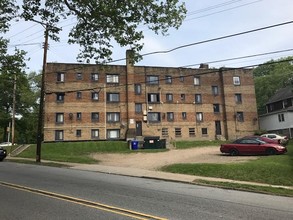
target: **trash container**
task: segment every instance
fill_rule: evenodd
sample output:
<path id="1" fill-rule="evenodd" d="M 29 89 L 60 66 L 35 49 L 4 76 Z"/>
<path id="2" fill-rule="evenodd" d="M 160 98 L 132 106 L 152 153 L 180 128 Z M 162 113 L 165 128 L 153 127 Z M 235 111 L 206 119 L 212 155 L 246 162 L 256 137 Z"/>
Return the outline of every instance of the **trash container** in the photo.
<path id="1" fill-rule="evenodd" d="M 131 149 L 133 150 L 137 150 L 138 148 L 138 141 L 136 140 L 132 140 L 131 143 Z"/>

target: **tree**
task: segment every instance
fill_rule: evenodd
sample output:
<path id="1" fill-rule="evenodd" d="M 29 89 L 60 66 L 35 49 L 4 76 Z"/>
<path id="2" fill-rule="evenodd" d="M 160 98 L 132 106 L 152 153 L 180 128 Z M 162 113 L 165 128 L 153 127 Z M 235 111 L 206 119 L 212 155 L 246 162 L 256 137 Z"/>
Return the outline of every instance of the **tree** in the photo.
<path id="1" fill-rule="evenodd" d="M 94 60 L 98 62 L 111 60 L 113 39 L 121 46 L 128 46 L 134 51 L 133 56 L 133 61 L 140 60 L 139 52 L 143 47 L 142 39 L 144 38 L 143 31 L 138 29 L 141 26 L 146 26 L 157 34 L 166 35 L 171 27 L 178 29 L 182 23 L 186 13 L 185 3 L 179 4 L 178 0 L 108 0 L 49 0 L 43 1 L 37 0 L 23 0 L 23 12 L 22 17 L 28 20 L 35 20 L 35 18 L 40 18 L 42 23 L 47 24 L 50 29 L 50 37 L 55 40 L 58 40 L 58 34 L 60 30 L 57 26 L 62 19 L 66 19 L 73 15 L 76 19 L 77 23 L 72 29 L 69 34 L 69 43 L 78 43 L 82 48 L 81 52 L 78 56 L 79 61 L 85 60 L 87 62 Z"/>
<path id="2" fill-rule="evenodd" d="M 257 102 L 258 114 L 263 114 L 267 112 L 265 107 L 267 102 L 275 93 L 278 89 L 283 88 L 289 85 L 293 85 L 293 57 L 288 57 L 286 58 L 282 58 L 276 61 L 272 60 L 256 68 L 253 73 L 254 75 L 256 98 Z"/>

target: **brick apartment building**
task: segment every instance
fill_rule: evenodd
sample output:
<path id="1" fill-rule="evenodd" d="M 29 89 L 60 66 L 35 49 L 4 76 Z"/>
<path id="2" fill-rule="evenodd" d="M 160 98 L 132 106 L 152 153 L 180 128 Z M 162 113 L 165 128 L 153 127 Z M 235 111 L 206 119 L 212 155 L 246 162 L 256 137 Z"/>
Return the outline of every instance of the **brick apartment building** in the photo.
<path id="1" fill-rule="evenodd" d="M 246 135 L 253 134 L 258 128 L 257 113 L 254 84 L 252 70 L 248 69 L 223 68 L 219 69 L 209 69 L 208 65 L 203 65 L 199 68 L 180 68 L 135 66 L 127 61 L 125 65 L 104 65 L 82 64 L 48 63 L 45 79 L 44 135 L 44 142 L 59 141 L 120 140 L 125 140 L 143 136 L 156 136 L 169 140 L 204 140 L 227 139 L 231 140 Z"/>

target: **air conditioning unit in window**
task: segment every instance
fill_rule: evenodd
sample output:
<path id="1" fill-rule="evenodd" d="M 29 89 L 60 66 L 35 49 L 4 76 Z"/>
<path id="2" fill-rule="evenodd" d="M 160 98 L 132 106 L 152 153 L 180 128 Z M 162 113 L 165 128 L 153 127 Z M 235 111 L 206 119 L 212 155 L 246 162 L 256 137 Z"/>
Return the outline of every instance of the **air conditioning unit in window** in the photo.
<path id="1" fill-rule="evenodd" d="M 143 112 L 143 115 L 147 115 L 147 111 L 145 109 Z"/>
<path id="2" fill-rule="evenodd" d="M 147 116 L 143 116 L 143 121 L 147 121 Z"/>
<path id="3" fill-rule="evenodd" d="M 151 110 L 154 108 L 151 106 L 148 107 L 150 111 Z"/>

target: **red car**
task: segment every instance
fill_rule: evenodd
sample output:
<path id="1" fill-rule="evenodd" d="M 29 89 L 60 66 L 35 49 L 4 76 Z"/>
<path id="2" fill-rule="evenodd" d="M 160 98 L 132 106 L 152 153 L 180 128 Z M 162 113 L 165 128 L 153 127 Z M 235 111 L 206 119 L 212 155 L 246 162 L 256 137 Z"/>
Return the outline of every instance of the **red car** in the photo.
<path id="1" fill-rule="evenodd" d="M 223 153 L 227 153 L 231 155 L 231 156 L 242 155 L 266 155 L 283 154 L 287 152 L 287 148 L 279 144 L 267 143 L 258 139 L 246 138 L 236 139 L 233 143 L 227 144 L 222 144 L 219 150 Z"/>

